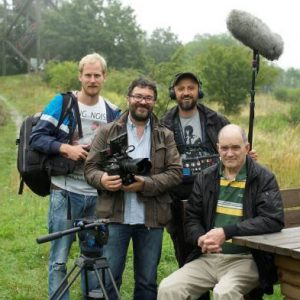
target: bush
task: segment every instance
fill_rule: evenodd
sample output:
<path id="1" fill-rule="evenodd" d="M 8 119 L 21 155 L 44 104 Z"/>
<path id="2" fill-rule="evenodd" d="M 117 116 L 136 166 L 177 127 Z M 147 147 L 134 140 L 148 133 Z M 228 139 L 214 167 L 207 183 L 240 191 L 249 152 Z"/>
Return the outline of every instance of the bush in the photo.
<path id="1" fill-rule="evenodd" d="M 45 70 L 44 79 L 48 84 L 58 92 L 73 90 L 76 90 L 80 88 L 80 83 L 78 80 L 78 68 L 77 63 L 71 61 L 67 61 L 59 63 L 54 61 L 50 61 L 46 66 Z"/>
<path id="2" fill-rule="evenodd" d="M 7 116 L 8 112 L 7 111 L 2 103 L 0 103 L 0 126 L 2 126 L 6 124 Z"/>
<path id="3" fill-rule="evenodd" d="M 299 100 L 300 98 L 300 89 L 298 88 L 287 88 L 281 87 L 283 88 L 279 88 L 274 91 L 274 95 L 277 100 L 284 102 L 294 102 Z"/>
<path id="4" fill-rule="evenodd" d="M 138 70 L 130 69 L 124 69 L 121 71 L 113 69 L 109 69 L 107 79 L 104 85 L 104 91 L 107 91 L 116 93 L 123 96 L 124 98 L 127 94 L 127 90 L 130 83 L 135 79 L 141 75 Z"/>
<path id="5" fill-rule="evenodd" d="M 288 95 L 288 89 L 286 88 L 279 88 L 275 90 L 274 93 L 275 98 L 280 101 L 287 101 Z"/>
<path id="6" fill-rule="evenodd" d="M 296 89 L 297 88 L 293 89 L 290 89 L 288 92 L 288 97 L 289 101 L 293 102 L 297 102 L 300 98 L 300 89 Z"/>
<path id="7" fill-rule="evenodd" d="M 257 117 L 255 121 L 255 126 L 256 126 L 261 130 L 267 132 L 274 132 L 282 130 L 286 130 L 289 124 L 289 120 L 287 116 L 285 114 L 279 113 L 274 113 L 270 115 Z"/>
<path id="8" fill-rule="evenodd" d="M 289 119 L 290 123 L 294 124 L 292 125 L 296 125 L 300 124 L 300 104 L 296 102 L 291 106 L 289 113 Z"/>

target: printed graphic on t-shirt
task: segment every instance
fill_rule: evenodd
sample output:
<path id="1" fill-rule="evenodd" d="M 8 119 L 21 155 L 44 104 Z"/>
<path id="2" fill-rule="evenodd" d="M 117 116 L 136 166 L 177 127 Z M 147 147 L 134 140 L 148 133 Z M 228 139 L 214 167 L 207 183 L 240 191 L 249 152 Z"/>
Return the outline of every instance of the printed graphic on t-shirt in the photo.
<path id="1" fill-rule="evenodd" d="M 83 137 L 79 140 L 78 133 L 77 129 L 73 137 L 72 145 L 87 145 L 89 148 L 91 144 L 100 127 L 107 122 L 106 113 L 106 109 L 104 101 L 100 101 L 96 104 L 91 106 L 83 104 L 79 102 L 79 109 L 81 120 L 82 131 Z M 82 162 L 76 169 L 72 174 L 67 175 L 68 181 L 68 185 L 70 186 L 72 185 L 75 189 L 79 186 L 82 190 L 86 186 L 88 186 L 85 180 L 83 172 L 83 168 L 84 162 Z"/>
<path id="2" fill-rule="evenodd" d="M 203 142 L 204 138 L 202 136 L 201 124 L 199 114 L 197 113 L 191 117 L 187 118 L 180 117 L 181 125 L 183 133 L 185 144 L 184 152 L 181 154 L 182 159 L 183 167 L 182 171 L 184 178 L 200 172 L 202 170 L 210 166 L 216 162 L 218 158 L 216 157 L 211 157 L 214 152 L 210 145 L 206 142 Z"/>
<path id="3" fill-rule="evenodd" d="M 99 101 L 96 105 L 92 106 L 90 106 L 79 103 L 79 107 L 81 119 L 83 135 L 82 139 L 78 139 L 78 131 L 75 132 L 72 143 L 75 144 L 85 144 L 90 145 L 97 132 L 101 125 L 107 123 L 107 120 L 105 106 L 104 101 Z"/>
<path id="4" fill-rule="evenodd" d="M 190 125 L 188 125 L 184 127 L 184 136 L 186 145 L 192 146 L 193 145 L 200 145 L 201 143 L 201 138 L 198 136 L 194 134 L 194 128 Z"/>

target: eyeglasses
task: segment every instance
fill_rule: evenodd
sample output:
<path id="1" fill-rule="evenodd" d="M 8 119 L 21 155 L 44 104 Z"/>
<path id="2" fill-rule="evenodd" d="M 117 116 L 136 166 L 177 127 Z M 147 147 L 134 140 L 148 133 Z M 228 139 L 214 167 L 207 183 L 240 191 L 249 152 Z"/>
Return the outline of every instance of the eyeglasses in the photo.
<path id="1" fill-rule="evenodd" d="M 154 96 L 144 96 L 140 94 L 134 94 L 136 95 L 131 95 L 129 96 L 135 100 L 135 101 L 140 102 L 143 100 L 147 103 L 151 103 L 151 102 L 155 101 L 155 100 Z"/>

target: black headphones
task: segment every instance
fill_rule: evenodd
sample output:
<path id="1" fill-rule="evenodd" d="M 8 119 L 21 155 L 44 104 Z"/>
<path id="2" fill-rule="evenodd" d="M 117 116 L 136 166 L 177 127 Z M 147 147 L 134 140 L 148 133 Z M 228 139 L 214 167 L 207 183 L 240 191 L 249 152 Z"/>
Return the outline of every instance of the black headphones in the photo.
<path id="1" fill-rule="evenodd" d="M 169 87 L 169 96 L 172 100 L 176 100 L 176 95 L 174 87 L 181 78 L 192 78 L 197 82 L 198 86 L 198 99 L 202 99 L 204 96 L 204 94 L 202 90 L 202 81 L 194 74 L 190 72 L 184 72 L 176 74 Z"/>

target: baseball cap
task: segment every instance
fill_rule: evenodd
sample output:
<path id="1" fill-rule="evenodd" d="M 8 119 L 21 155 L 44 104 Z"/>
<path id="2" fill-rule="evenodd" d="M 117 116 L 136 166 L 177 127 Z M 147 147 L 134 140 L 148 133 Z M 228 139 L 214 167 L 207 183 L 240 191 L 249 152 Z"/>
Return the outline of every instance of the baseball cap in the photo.
<path id="1" fill-rule="evenodd" d="M 197 76 L 191 72 L 181 72 L 183 73 L 179 73 L 175 75 L 173 83 L 173 86 L 176 86 L 180 80 L 186 78 L 190 78 L 192 79 L 199 84 L 199 80 Z"/>

